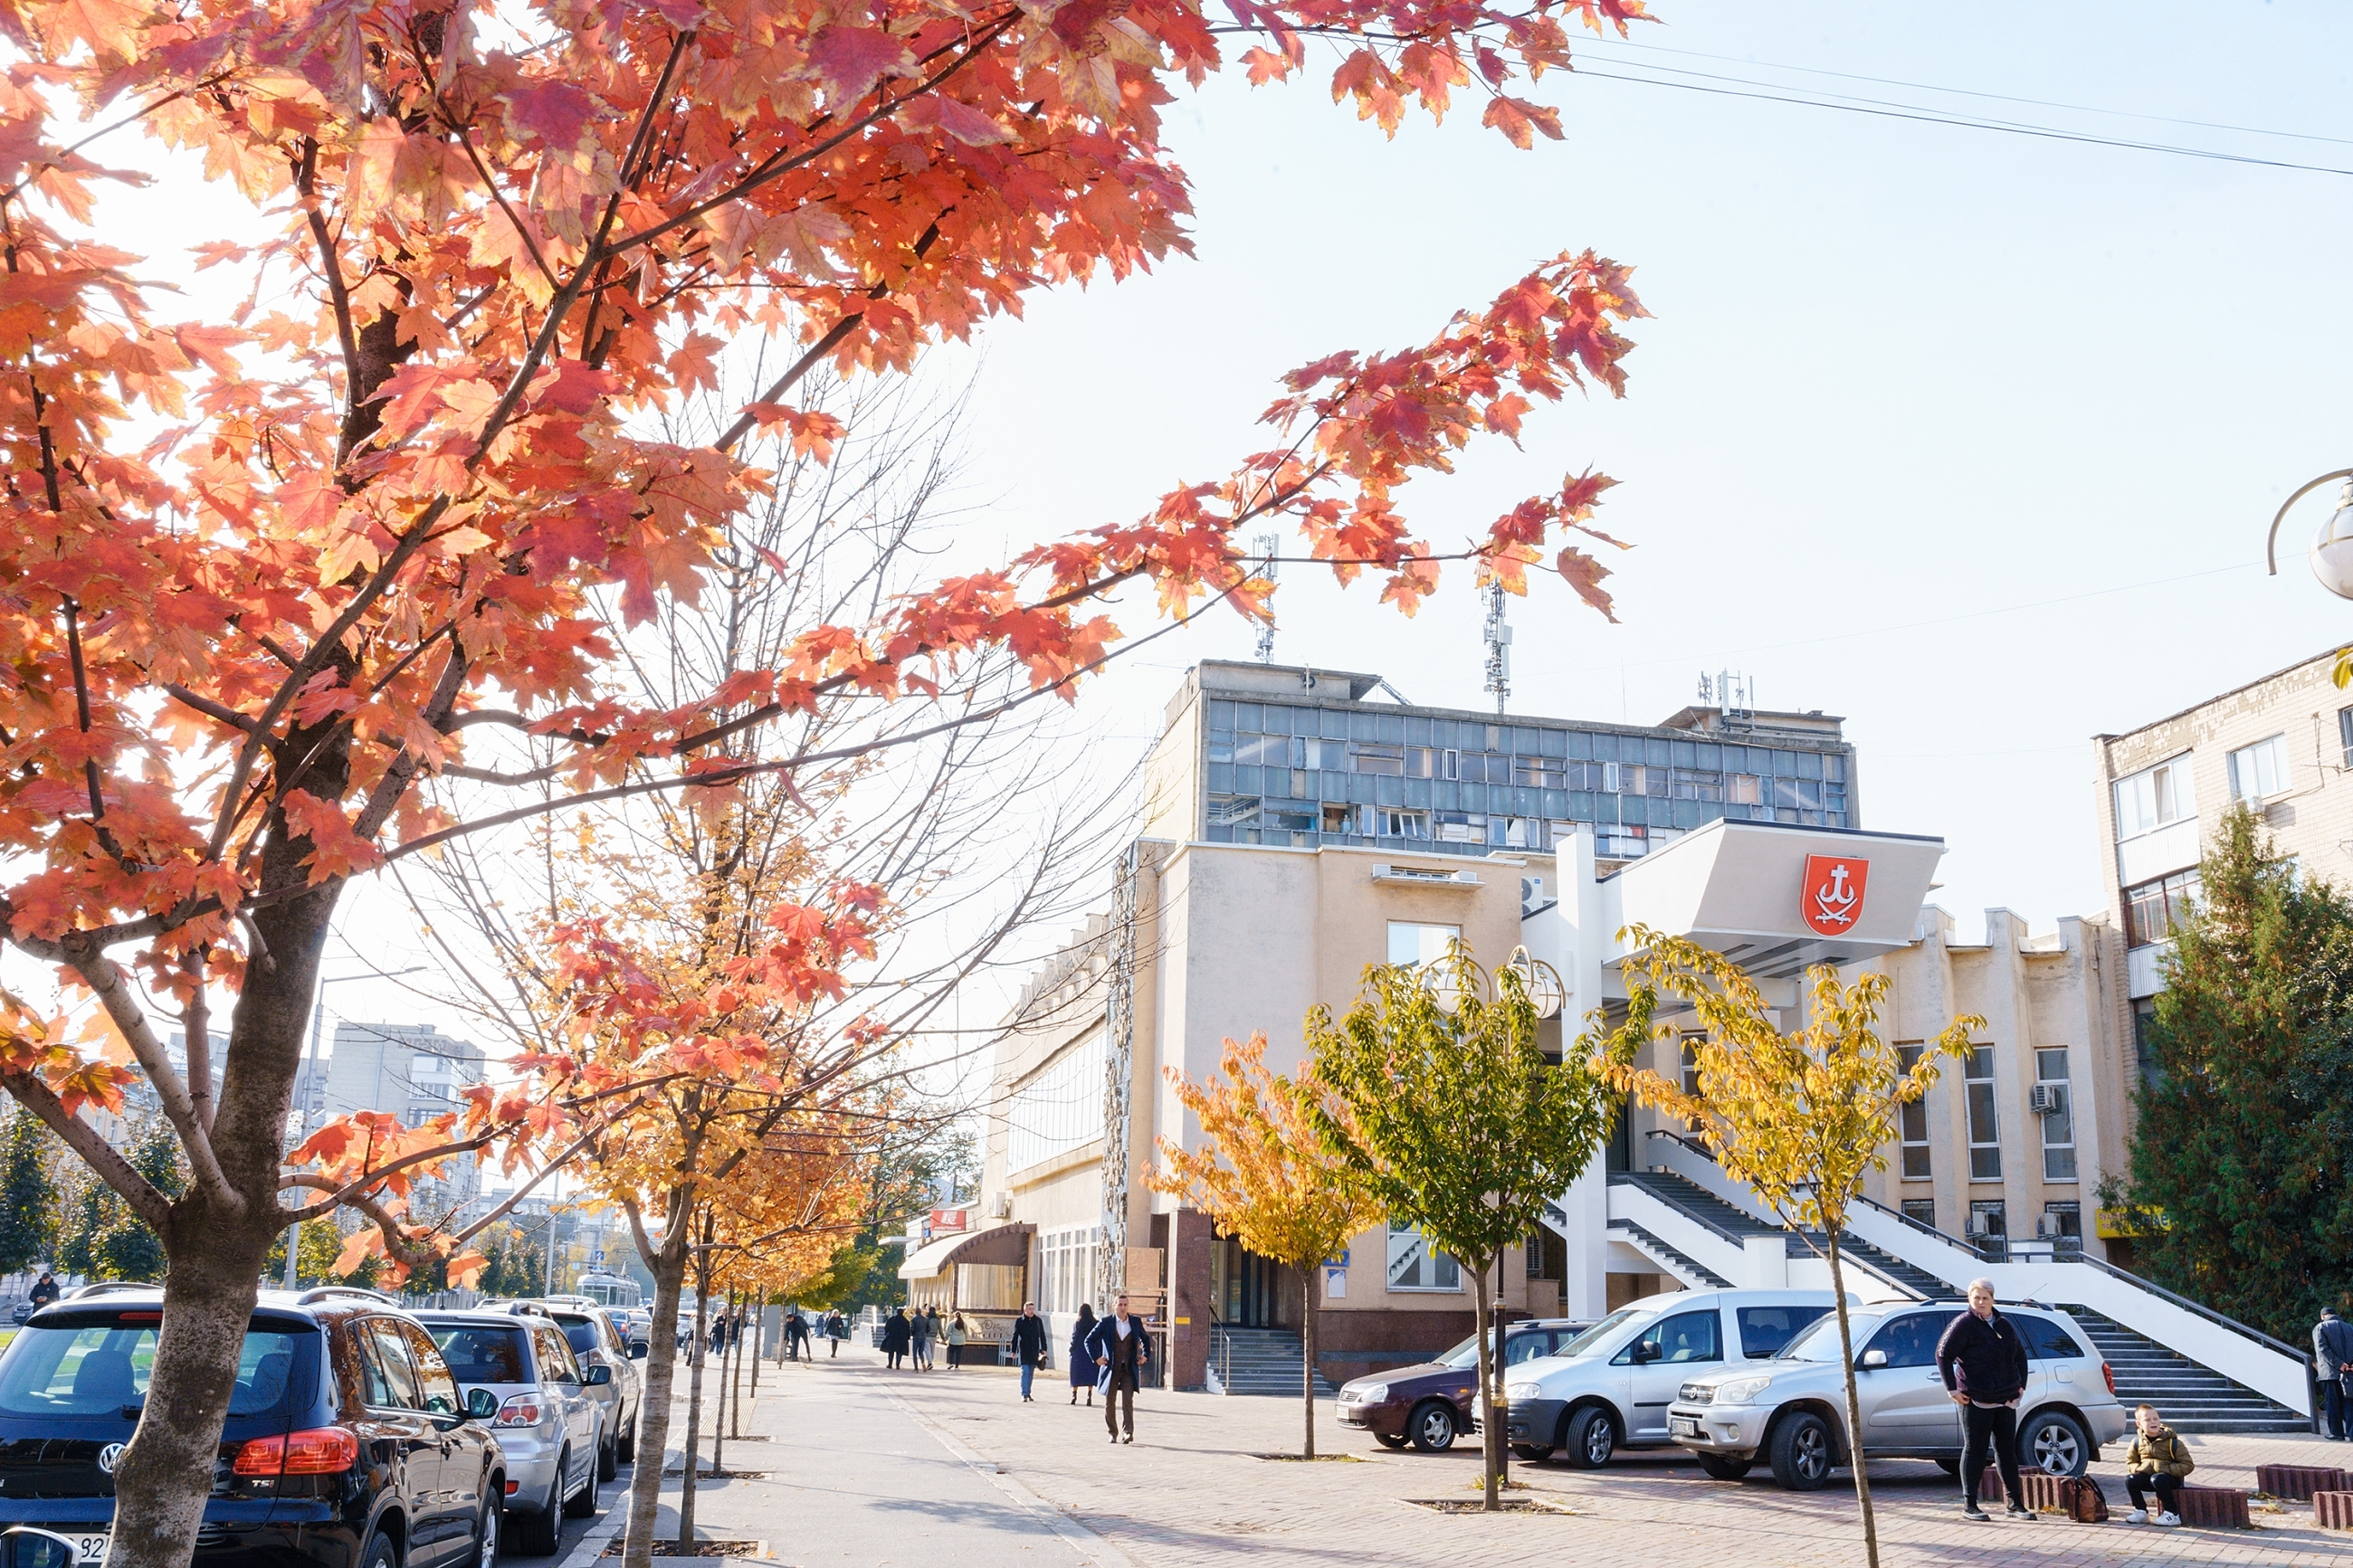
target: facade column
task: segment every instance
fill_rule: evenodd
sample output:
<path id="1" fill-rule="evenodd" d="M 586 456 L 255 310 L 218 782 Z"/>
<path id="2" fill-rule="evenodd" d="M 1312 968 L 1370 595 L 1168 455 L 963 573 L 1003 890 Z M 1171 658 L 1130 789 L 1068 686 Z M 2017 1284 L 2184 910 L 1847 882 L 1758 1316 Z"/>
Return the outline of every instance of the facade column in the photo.
<path id="1" fill-rule="evenodd" d="M 1579 823 L 1572 839 L 1556 845 L 1560 944 L 1550 959 L 1567 990 L 1561 1015 L 1563 1047 L 1568 1049 L 1582 1028 L 1585 1015 L 1602 1006 L 1601 962 L 1613 933 L 1602 930 L 1601 898 L 1595 873 L 1596 843 L 1593 825 Z M 1607 1312 L 1607 1174 L 1605 1152 L 1597 1149 L 1588 1166 L 1556 1201 L 1565 1215 L 1566 1262 L 1561 1311 L 1569 1318 L 1599 1319 Z"/>
<path id="2" fill-rule="evenodd" d="M 1204 1387 L 1210 1347 L 1214 1233 L 1210 1216 L 1196 1209 L 1183 1208 L 1167 1215 L 1170 1387 L 1179 1390 L 1196 1390 Z"/>

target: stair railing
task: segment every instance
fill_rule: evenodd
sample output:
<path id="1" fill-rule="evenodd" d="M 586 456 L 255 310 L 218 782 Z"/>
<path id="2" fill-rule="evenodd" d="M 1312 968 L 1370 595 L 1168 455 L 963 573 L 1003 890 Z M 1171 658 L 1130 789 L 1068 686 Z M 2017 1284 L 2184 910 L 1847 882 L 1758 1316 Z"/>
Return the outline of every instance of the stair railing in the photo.
<path id="1" fill-rule="evenodd" d="M 2184 1297 L 2129 1271 L 2087 1255 L 2073 1260 L 2131 1284 L 2202 1319 L 2257 1342 L 2289 1358 L 2309 1363 L 2311 1360 L 2311 1348 L 2290 1345 L 2189 1298 Z"/>
<path id="2" fill-rule="evenodd" d="M 2007 1261 L 2004 1258 L 1991 1258 L 1984 1245 L 1976 1240 L 1954 1236 L 1903 1212 L 1862 1194 L 1855 1194 L 1853 1201 L 1891 1217 L 1911 1229 L 1941 1241 L 1984 1261 Z"/>
<path id="3" fill-rule="evenodd" d="M 1746 1247 L 1746 1237 L 1702 1214 L 1694 1212 L 1666 1194 L 1656 1192 L 1644 1182 L 1647 1173 L 1617 1173 L 1610 1178 L 1613 1183 L 1621 1183 L 1642 1192 L 1671 1208 L 1679 1215 L 1736 1247 Z"/>
<path id="4" fill-rule="evenodd" d="M 1665 1128 L 1654 1128 L 1647 1131 L 1645 1136 L 1653 1139 L 1666 1139 L 1695 1153 L 1713 1164 L 1719 1163 L 1714 1152 L 1701 1142 Z"/>
<path id="5" fill-rule="evenodd" d="M 1229 1329 L 1211 1308 L 1208 1312 L 1210 1330 L 1209 1375 L 1216 1384 L 1212 1392 L 1223 1394 L 1231 1392 L 1233 1337 Z"/>

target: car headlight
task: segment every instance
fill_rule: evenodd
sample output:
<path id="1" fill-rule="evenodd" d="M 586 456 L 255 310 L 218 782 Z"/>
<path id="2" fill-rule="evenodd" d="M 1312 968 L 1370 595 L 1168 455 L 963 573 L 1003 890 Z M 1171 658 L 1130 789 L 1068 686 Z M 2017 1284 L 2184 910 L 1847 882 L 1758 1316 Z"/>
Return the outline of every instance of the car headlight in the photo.
<path id="1" fill-rule="evenodd" d="M 1389 1386 L 1385 1384 L 1375 1384 L 1357 1387 L 1355 1391 L 1356 1399 L 1360 1402 L 1372 1403 L 1385 1402 L 1389 1397 Z"/>
<path id="2" fill-rule="evenodd" d="M 1506 1384 L 1506 1398 L 1510 1403 L 1538 1397 L 1541 1384 L 1533 1382 Z"/>
<path id="3" fill-rule="evenodd" d="M 1719 1405 L 1745 1405 L 1752 1404 L 1769 1385 L 1772 1378 L 1768 1375 L 1734 1379 L 1715 1385 L 1714 1403 Z"/>

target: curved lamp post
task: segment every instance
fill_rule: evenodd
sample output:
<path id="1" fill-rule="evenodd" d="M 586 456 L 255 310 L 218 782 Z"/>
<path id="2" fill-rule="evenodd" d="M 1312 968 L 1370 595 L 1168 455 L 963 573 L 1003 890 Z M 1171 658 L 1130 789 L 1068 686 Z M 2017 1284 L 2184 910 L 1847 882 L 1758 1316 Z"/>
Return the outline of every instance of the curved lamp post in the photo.
<path id="1" fill-rule="evenodd" d="M 2308 561 L 2316 578 L 2327 591 L 2342 598 L 2353 598 L 2353 468 L 2331 471 L 2308 481 L 2290 495 L 2276 512 L 2266 541 L 2267 574 L 2277 575 L 2276 540 L 2287 512 L 2303 496 L 2333 480 L 2346 481 L 2336 509 L 2320 529 L 2308 550 Z"/>
<path id="2" fill-rule="evenodd" d="M 1539 1019 L 1549 1019 L 1559 1016 L 1567 997 L 1567 989 L 1557 972 L 1549 963 L 1533 959 L 1524 945 L 1515 948 L 1504 967 L 1518 973 Z"/>

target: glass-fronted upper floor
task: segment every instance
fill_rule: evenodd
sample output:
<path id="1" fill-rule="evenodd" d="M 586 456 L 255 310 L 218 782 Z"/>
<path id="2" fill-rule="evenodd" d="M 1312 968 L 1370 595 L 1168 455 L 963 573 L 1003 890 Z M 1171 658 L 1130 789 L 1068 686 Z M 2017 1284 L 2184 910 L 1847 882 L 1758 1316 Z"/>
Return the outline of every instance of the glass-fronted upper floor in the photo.
<path id="1" fill-rule="evenodd" d="M 1854 826 L 1849 803 L 1851 751 L 1841 742 L 1827 747 L 1780 746 L 1767 734 L 1608 729 L 1517 717 L 1500 722 L 1385 705 L 1242 700 L 1207 693 L 1203 728 L 1205 800 L 1200 834 L 1207 840 L 1293 846 L 1344 845 L 1482 854 L 1493 848 L 1547 849 L 1577 823 L 1594 824 L 1600 856 L 1630 858 L 1718 817 L 1841 828 Z"/>

